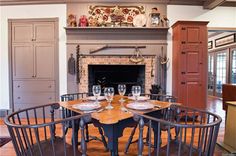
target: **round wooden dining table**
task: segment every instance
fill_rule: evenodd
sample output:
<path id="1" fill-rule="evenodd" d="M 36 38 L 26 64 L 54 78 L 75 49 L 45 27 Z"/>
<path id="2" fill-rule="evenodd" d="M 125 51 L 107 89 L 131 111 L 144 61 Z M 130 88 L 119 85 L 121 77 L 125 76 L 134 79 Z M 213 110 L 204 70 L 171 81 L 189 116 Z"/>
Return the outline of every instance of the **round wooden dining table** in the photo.
<path id="1" fill-rule="evenodd" d="M 123 134 L 123 130 L 128 127 L 134 127 L 134 125 L 138 122 L 134 121 L 133 117 L 135 113 L 147 114 L 156 117 L 160 117 L 161 113 L 160 109 L 161 110 L 168 108 L 173 103 L 159 101 L 155 100 L 139 101 L 137 102 L 147 102 L 153 104 L 153 109 L 137 110 L 128 108 L 127 105 L 132 102 L 134 102 L 134 101 L 125 96 L 123 104 L 120 102 L 121 96 L 117 95 L 115 95 L 111 104 L 112 104 L 113 108 L 109 110 L 105 108 L 108 104 L 109 103 L 105 100 L 101 101 L 100 102 L 101 107 L 96 110 L 90 111 L 82 111 L 73 107 L 73 105 L 82 104 L 89 101 L 86 99 L 81 99 L 73 101 L 61 102 L 60 101 L 60 106 L 66 109 L 70 110 L 79 114 L 90 113 L 91 115 L 94 126 L 102 128 L 106 137 L 108 138 L 108 148 L 111 153 L 112 156 L 117 155 L 118 155 L 118 138 L 122 136 Z M 127 109 L 122 109 L 122 105 L 126 108 Z"/>

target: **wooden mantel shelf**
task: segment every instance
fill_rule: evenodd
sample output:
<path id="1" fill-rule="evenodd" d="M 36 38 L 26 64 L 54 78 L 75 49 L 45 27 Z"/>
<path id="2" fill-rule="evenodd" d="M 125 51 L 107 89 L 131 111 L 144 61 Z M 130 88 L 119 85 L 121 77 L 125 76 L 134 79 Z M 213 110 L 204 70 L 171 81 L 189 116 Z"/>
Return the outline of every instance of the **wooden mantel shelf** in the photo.
<path id="1" fill-rule="evenodd" d="M 82 34 L 86 33 L 90 34 L 91 33 L 99 33 L 104 34 L 102 33 L 123 34 L 121 33 L 130 34 L 134 34 L 132 33 L 139 34 L 167 34 L 169 27 L 65 27 L 66 33 L 69 34 L 75 34 L 80 33 L 78 34 L 84 33 Z"/>

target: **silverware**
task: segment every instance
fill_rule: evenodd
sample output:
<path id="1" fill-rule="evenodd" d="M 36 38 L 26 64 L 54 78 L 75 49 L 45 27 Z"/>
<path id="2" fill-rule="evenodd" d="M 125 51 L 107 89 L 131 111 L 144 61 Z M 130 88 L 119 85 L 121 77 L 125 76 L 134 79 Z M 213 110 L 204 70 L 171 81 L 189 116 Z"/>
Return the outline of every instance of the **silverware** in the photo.
<path id="1" fill-rule="evenodd" d="M 127 108 L 123 107 L 121 110 L 124 112 L 129 113 L 131 113 Z"/>
<path id="2" fill-rule="evenodd" d="M 98 109 L 97 113 L 101 112 L 105 109 L 103 108 L 99 110 Z"/>
<path id="3" fill-rule="evenodd" d="M 154 108 L 161 108 L 161 106 L 159 105 L 154 105 Z"/>
<path id="4" fill-rule="evenodd" d="M 102 109 L 96 110 L 84 111 L 82 112 L 86 113 L 90 113 L 97 112 L 98 113 L 103 111 L 104 109 L 103 107 Z"/>

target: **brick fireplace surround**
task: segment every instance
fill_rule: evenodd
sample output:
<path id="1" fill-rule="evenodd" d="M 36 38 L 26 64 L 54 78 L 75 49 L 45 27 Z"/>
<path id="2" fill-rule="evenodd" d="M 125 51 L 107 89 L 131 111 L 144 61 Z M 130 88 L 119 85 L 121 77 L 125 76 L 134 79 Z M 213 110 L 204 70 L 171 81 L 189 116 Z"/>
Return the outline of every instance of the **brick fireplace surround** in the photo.
<path id="1" fill-rule="evenodd" d="M 149 93 L 149 89 L 151 88 L 151 84 L 155 83 L 154 82 L 155 74 L 157 72 L 153 72 L 156 71 L 155 67 L 154 62 L 156 62 L 155 57 L 154 55 L 149 55 L 144 56 L 144 61 L 137 64 L 134 63 L 130 61 L 130 57 L 132 56 L 124 55 L 116 56 L 108 55 L 110 56 L 102 55 L 86 55 L 81 58 L 79 68 L 81 69 L 80 74 L 80 83 L 78 84 L 78 88 L 79 92 L 88 92 L 88 66 L 91 65 L 145 65 L 145 93 Z"/>

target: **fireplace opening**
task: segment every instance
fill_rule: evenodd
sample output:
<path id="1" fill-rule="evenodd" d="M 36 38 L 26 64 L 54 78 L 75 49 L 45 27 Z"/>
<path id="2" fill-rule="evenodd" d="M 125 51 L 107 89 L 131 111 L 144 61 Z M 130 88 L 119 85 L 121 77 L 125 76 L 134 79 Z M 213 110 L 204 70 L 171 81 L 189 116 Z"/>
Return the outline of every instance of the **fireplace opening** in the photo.
<path id="1" fill-rule="evenodd" d="M 90 93 L 92 93 L 92 86 L 96 84 L 102 85 L 101 86 L 103 90 L 105 86 L 106 87 L 114 87 L 116 95 L 117 93 L 118 95 L 118 84 L 125 84 L 126 86 L 126 95 L 130 93 L 131 93 L 131 87 L 134 85 L 140 85 L 142 89 L 142 93 L 144 93 L 145 89 L 145 65 L 89 65 L 88 68 L 88 73 L 89 73 L 88 77 L 89 81 L 88 88 Z"/>

